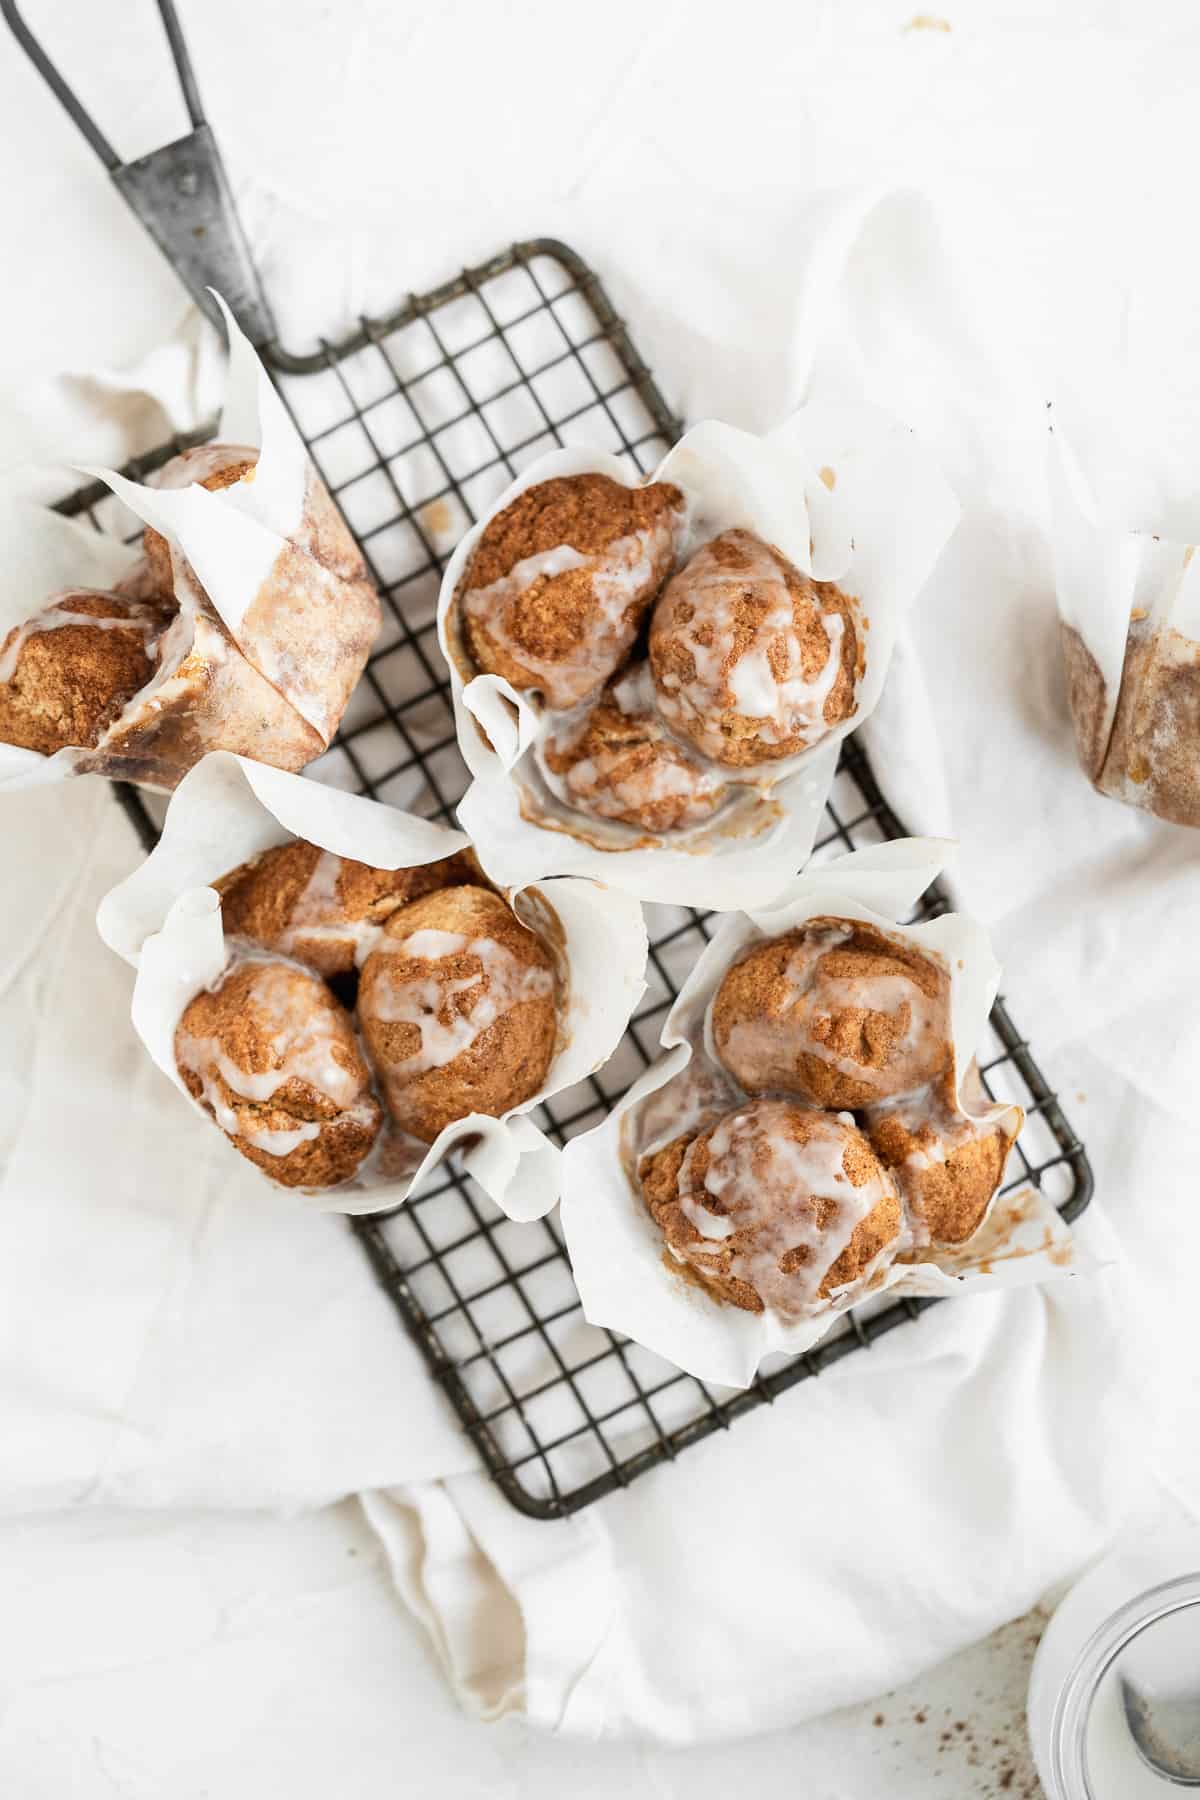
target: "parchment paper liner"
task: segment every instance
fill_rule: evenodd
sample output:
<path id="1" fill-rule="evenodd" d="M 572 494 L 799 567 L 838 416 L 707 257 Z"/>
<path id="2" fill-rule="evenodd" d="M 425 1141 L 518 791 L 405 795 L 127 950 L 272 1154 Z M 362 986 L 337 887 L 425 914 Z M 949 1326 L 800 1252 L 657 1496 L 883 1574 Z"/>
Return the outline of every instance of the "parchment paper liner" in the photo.
<path id="1" fill-rule="evenodd" d="M 620 1131 L 625 1114 L 689 1064 L 710 1002 L 726 969 L 751 940 L 778 935 L 816 915 L 858 918 L 942 956 L 951 974 L 951 1029 L 960 1090 L 997 988 L 999 970 L 981 927 L 952 914 L 915 927 L 896 924 L 943 867 L 950 845 L 938 840 L 906 839 L 855 851 L 796 878 L 775 908 L 727 916 L 685 983 L 660 1035 L 667 1053 L 644 1074 L 603 1124 L 573 1140 L 565 1149 L 561 1211 L 564 1232 L 585 1315 L 592 1324 L 620 1331 L 702 1379 L 737 1388 L 748 1386 L 763 1359 L 774 1353 L 799 1354 L 822 1338 L 840 1314 L 867 1297 L 861 1289 L 836 1298 L 819 1318 L 793 1323 L 723 1304 L 673 1270 L 661 1234 L 624 1171 Z M 930 1250 L 922 1263 L 888 1266 L 868 1287 L 869 1294 L 942 1295 L 1032 1283 L 1081 1268 L 1070 1230 L 1052 1205 L 1032 1188 L 994 1202 L 974 1236 L 953 1250 Z M 975 1118 L 999 1117 L 1011 1108 L 963 1106 Z"/>
<path id="2" fill-rule="evenodd" d="M 132 1021 L 155 1062 L 194 1107 L 174 1064 L 173 1039 L 180 1013 L 197 992 L 218 978 L 227 961 L 217 894 L 207 885 L 253 855 L 295 836 L 377 867 L 416 866 L 441 859 L 469 843 L 464 834 L 335 789 L 231 755 L 217 752 L 205 758 L 181 781 L 168 810 L 162 839 L 148 859 L 102 900 L 96 919 L 102 938 L 138 970 L 132 1005 Z M 643 990 L 647 942 L 640 909 L 630 897 L 583 879 L 561 879 L 508 897 L 527 924 L 539 925 L 539 907 L 549 906 L 561 929 L 560 953 L 569 977 L 563 1037 L 540 1093 L 499 1119 L 473 1114 L 442 1131 L 411 1178 L 374 1185 L 353 1184 L 300 1197 L 320 1210 L 362 1213 L 394 1208 L 465 1139 L 477 1140 L 461 1150 L 461 1164 L 512 1219 L 542 1217 L 558 1198 L 560 1154 L 528 1116 L 536 1105 L 582 1079 L 611 1055 Z"/>
<path id="3" fill-rule="evenodd" d="M 491 877 L 507 885 L 562 871 L 594 875 L 648 900 L 722 908 L 767 904 L 808 857 L 832 780 L 840 741 L 873 710 L 883 685 L 899 621 L 926 579 L 959 517 L 957 502 L 935 465 L 904 428 L 874 409 L 811 405 L 765 439 L 710 420 L 694 427 L 666 457 L 651 479 L 675 482 L 690 500 L 687 553 L 725 529 L 743 525 L 782 550 L 803 572 L 838 582 L 858 598 L 866 622 L 866 666 L 853 714 L 815 747 L 758 774 L 774 787 L 692 830 L 653 840 L 635 829 L 558 809 L 559 829 L 523 815 L 521 790 L 534 766 L 531 746 L 550 723 L 542 708 L 495 675 L 476 675 L 458 636 L 455 597 L 484 525 L 526 488 L 553 477 L 597 471 L 629 487 L 637 482 L 617 458 L 576 448 L 552 452 L 528 468 L 460 544 L 447 569 L 439 597 L 439 638 L 450 666 L 458 740 L 474 779 L 458 813 Z"/>
<path id="4" fill-rule="evenodd" d="M 1056 591 L 1069 700 L 1080 763 L 1097 790 L 1176 823 L 1200 827 L 1200 567 L 1190 546 L 1127 529 L 1102 517 L 1090 485 L 1059 431 L 1050 440 L 1049 475 Z"/>
<path id="5" fill-rule="evenodd" d="M 169 790 L 206 751 L 227 748 L 288 769 L 300 769 L 326 749 L 379 629 L 380 604 L 362 558 L 255 352 L 223 306 L 230 340 L 226 393 L 216 440 L 260 452 L 252 478 L 216 494 L 194 485 L 177 489 L 141 485 L 105 469 L 88 470 L 170 541 L 180 615 L 160 642 L 163 666 L 125 708 L 94 749 L 68 748 L 49 758 L 0 743 L 0 786 L 25 786 L 91 771 Z M 11 559 L 0 575 L 0 638 L 67 587 L 110 587 L 138 580 L 138 554 L 90 529 L 28 507 L 13 521 Z"/>

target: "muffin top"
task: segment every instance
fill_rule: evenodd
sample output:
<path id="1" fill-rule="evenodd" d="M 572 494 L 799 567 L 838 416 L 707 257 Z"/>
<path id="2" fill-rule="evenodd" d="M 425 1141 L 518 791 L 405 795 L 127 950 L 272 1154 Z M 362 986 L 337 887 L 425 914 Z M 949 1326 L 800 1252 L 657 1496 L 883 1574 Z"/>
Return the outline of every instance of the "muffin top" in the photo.
<path id="1" fill-rule="evenodd" d="M 851 1119 L 819 1113 L 785 1100 L 756 1100 L 732 1111 L 693 1137 L 682 1136 L 640 1160 L 638 1172 L 645 1201 L 672 1252 L 723 1299 L 743 1309 L 797 1320 L 822 1309 L 838 1290 L 864 1280 L 886 1249 L 897 1245 L 904 1222 L 895 1182 Z"/>
<path id="2" fill-rule="evenodd" d="M 630 488 L 597 473 L 551 479 L 528 488 L 486 525 L 476 546 L 461 590 L 460 611 L 466 643 L 477 667 L 505 678 L 517 689 L 540 691 L 548 707 L 568 709 L 594 694 L 628 657 L 643 617 L 671 567 L 683 514 L 683 497 L 675 487 L 659 483 Z"/>
<path id="3" fill-rule="evenodd" d="M 374 1143 L 382 1119 L 349 1016 L 318 976 L 292 962 L 251 956 L 234 961 L 215 988 L 201 992 L 186 1006 L 175 1032 L 175 1062 L 187 1089 L 206 1109 L 240 1152 L 282 1185 L 324 1188 L 349 1179 Z"/>
<path id="4" fill-rule="evenodd" d="M 779 937 L 755 944 L 725 973 L 711 1006 L 712 1043 L 721 1062 L 748 1093 L 778 1090 L 831 1110 L 860 1108 L 927 1085 L 953 1062 L 949 1023 L 949 979 L 945 970 L 910 944 L 862 922 L 821 917 Z"/>
<path id="5" fill-rule="evenodd" d="M 648 648 L 660 709 L 670 725 L 714 761 L 730 767 L 747 767 L 788 757 L 814 745 L 853 711 L 862 647 L 853 601 L 833 584 L 816 582 L 799 571 L 779 550 L 744 530 L 726 531 L 701 548 L 668 583 L 654 611 Z"/>
<path id="6" fill-rule="evenodd" d="M 53 599 L 43 610 L 9 632 L 0 646 L 0 740 L 49 756 L 66 747 L 94 748 L 134 695 L 150 680 L 155 668 L 157 639 L 167 623 L 165 613 L 151 602 L 92 590 L 72 590 Z"/>
<path id="7" fill-rule="evenodd" d="M 561 728 L 548 734 L 542 752 L 549 771 L 560 777 L 563 800 L 591 816 L 620 821 L 654 834 L 689 828 L 710 818 L 726 797 L 727 787 L 719 771 L 705 765 L 671 737 L 650 699 L 643 698 L 640 670 L 632 670 L 609 686 L 582 719 L 564 719 Z"/>
<path id="8" fill-rule="evenodd" d="M 430 1143 L 446 1125 L 475 1112 L 498 1116 L 533 1096 L 542 1085 L 554 1052 L 558 1029 L 555 969 L 548 949 L 516 917 L 498 893 L 462 885 L 433 892 L 391 914 L 380 941 L 363 966 L 358 1003 L 360 1025 L 392 1116 L 410 1134 Z"/>
<path id="9" fill-rule="evenodd" d="M 457 854 L 437 863 L 404 869 L 379 869 L 322 849 L 302 839 L 269 849 L 212 884 L 222 896 L 223 927 L 227 935 L 243 938 L 265 949 L 279 951 L 327 975 L 348 972 L 363 961 L 378 940 L 383 923 L 398 908 L 428 892 L 463 879 L 468 870 L 464 858 Z"/>
<path id="10" fill-rule="evenodd" d="M 929 1093 L 885 1103 L 866 1112 L 869 1141 L 882 1162 L 893 1171 L 908 1208 L 917 1244 L 961 1244 L 971 1237 L 980 1226 L 1002 1178 L 1005 1162 L 1022 1120 L 1021 1110 L 1014 1106 L 1005 1114 L 978 1122 L 956 1107 L 952 1075 L 946 1074 Z"/>

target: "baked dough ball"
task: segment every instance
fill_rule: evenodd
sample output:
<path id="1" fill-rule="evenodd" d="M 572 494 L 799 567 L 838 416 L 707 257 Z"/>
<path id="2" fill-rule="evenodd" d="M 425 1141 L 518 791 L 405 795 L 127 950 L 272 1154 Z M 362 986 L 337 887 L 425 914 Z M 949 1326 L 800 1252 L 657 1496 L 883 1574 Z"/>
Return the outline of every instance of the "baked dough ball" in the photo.
<path id="1" fill-rule="evenodd" d="M 244 478 L 253 479 L 253 471 L 258 461 L 258 451 L 252 447 L 207 443 L 182 452 L 151 477 L 152 486 L 179 490 L 195 483 L 214 493 L 229 488 Z M 143 531 L 143 548 L 149 580 L 158 591 L 170 596 L 174 586 L 170 546 L 166 538 L 149 526 Z"/>
<path id="2" fill-rule="evenodd" d="M 377 1139 L 382 1117 L 349 1016 L 318 976 L 287 962 L 255 959 L 233 963 L 215 989 L 198 994 L 187 1006 L 177 1026 L 174 1045 L 177 1068 L 188 1090 L 212 1116 L 238 1152 L 284 1186 L 321 1189 L 350 1179 Z"/>
<path id="3" fill-rule="evenodd" d="M 392 1117 L 410 1135 L 431 1143 L 445 1126 L 474 1112 L 498 1116 L 533 1096 L 542 1084 L 554 1053 L 558 1027 L 555 974 L 550 954 L 537 936 L 521 924 L 498 893 L 462 885 L 434 892 L 391 914 L 380 941 L 363 966 L 358 1001 L 360 1027 Z"/>
<path id="4" fill-rule="evenodd" d="M 470 562 L 461 592 L 460 615 L 466 645 L 478 669 L 504 677 L 518 690 L 540 690 L 548 707 L 568 709 L 595 693 L 628 657 L 642 619 L 671 568 L 685 505 L 680 491 L 667 483 L 628 488 L 603 475 L 583 474 L 547 480 L 524 491 L 485 527 Z"/>
<path id="5" fill-rule="evenodd" d="M 582 720 L 563 721 L 562 729 L 547 735 L 542 752 L 547 768 L 560 778 L 565 802 L 593 817 L 623 822 L 653 834 L 685 829 L 708 820 L 727 797 L 728 787 L 718 771 L 703 764 L 671 738 L 661 719 L 642 698 L 641 683 L 631 675 L 608 687 Z"/>
<path id="6" fill-rule="evenodd" d="M 749 1101 L 694 1137 L 683 1136 L 640 1161 L 638 1173 L 646 1203 L 673 1254 L 722 1299 L 744 1310 L 798 1319 L 823 1309 L 837 1291 L 862 1281 L 889 1248 L 898 1248 L 904 1219 L 896 1184 L 853 1121 L 809 1110 L 788 1100 Z"/>
<path id="7" fill-rule="evenodd" d="M 1014 1106 L 1003 1116 L 978 1124 L 955 1107 L 952 1079 L 947 1075 L 932 1094 L 891 1107 L 872 1109 L 866 1117 L 871 1144 L 883 1163 L 892 1169 L 909 1209 L 918 1241 L 958 1245 L 970 1238 L 979 1227 L 1000 1184 L 1007 1156 L 1022 1122 L 1022 1111 Z"/>
<path id="8" fill-rule="evenodd" d="M 0 740 L 49 756 L 66 747 L 94 748 L 134 695 L 150 680 L 155 668 L 157 639 L 167 622 L 164 613 L 150 603 L 92 590 L 73 590 L 59 596 L 28 621 L 10 631 L 0 646 Z"/>
<path id="9" fill-rule="evenodd" d="M 853 711 L 863 646 L 853 601 L 833 584 L 815 581 L 795 568 L 780 551 L 744 530 L 726 531 L 699 550 L 669 582 L 654 610 L 648 649 L 661 711 L 671 727 L 715 761 L 729 767 L 748 767 L 789 757 L 814 745 Z"/>
<path id="10" fill-rule="evenodd" d="M 747 1092 L 782 1091 L 832 1111 L 860 1108 L 927 1085 L 950 1066 L 949 981 L 946 970 L 908 944 L 861 922 L 821 917 L 783 935 L 754 945 L 726 973 L 711 1004 L 712 1040 L 722 1064 Z"/>
<path id="11" fill-rule="evenodd" d="M 382 925 L 401 906 L 437 888 L 472 878 L 470 868 L 461 854 L 411 869 L 381 870 L 319 848 L 301 839 L 272 848 L 213 883 L 221 896 L 224 933 L 288 955 L 328 976 L 349 972 L 360 964 L 378 939 Z"/>

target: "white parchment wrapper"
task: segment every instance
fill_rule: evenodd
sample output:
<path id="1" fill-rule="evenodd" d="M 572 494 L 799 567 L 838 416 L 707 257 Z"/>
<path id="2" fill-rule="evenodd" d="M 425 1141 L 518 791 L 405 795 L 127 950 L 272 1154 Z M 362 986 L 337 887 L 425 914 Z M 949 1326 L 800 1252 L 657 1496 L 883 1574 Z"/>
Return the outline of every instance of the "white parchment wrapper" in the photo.
<path id="1" fill-rule="evenodd" d="M 903 839 L 853 852 L 795 879 L 776 907 L 728 915 L 696 965 L 662 1028 L 666 1054 L 643 1075 L 604 1124 L 570 1142 L 564 1154 L 561 1220 L 584 1312 L 591 1323 L 621 1331 L 701 1379 L 736 1388 L 748 1386 L 763 1359 L 775 1353 L 798 1354 L 817 1342 L 843 1312 L 873 1294 L 940 1296 L 1036 1282 L 1081 1268 L 1071 1233 L 1057 1211 L 1034 1188 L 995 1200 L 974 1236 L 954 1249 L 930 1249 L 921 1263 L 887 1266 L 874 1280 L 837 1298 L 817 1317 L 794 1323 L 726 1305 L 664 1266 L 664 1239 L 627 1175 L 622 1158 L 621 1129 L 623 1116 L 688 1065 L 703 1034 L 707 1009 L 726 970 L 752 940 L 778 935 L 820 915 L 862 920 L 942 957 L 951 977 L 950 1020 L 958 1082 L 968 1069 L 996 991 L 1000 972 L 981 927 L 953 914 L 914 927 L 897 924 L 943 867 L 951 845 L 939 840 Z M 1010 1113 L 1010 1107 L 966 1105 L 960 1086 L 958 1104 L 973 1118 L 986 1120 Z"/>
<path id="2" fill-rule="evenodd" d="M 305 447 L 267 373 L 222 300 L 228 336 L 227 385 L 216 442 L 259 452 L 253 476 L 213 493 L 194 482 L 182 487 L 137 484 L 108 469 L 92 470 L 144 521 L 177 547 L 246 658 L 328 745 L 380 627 L 379 600 L 356 543 L 315 471 Z"/>
<path id="3" fill-rule="evenodd" d="M 288 769 L 301 768 L 327 748 L 380 627 L 379 599 L 356 544 L 320 478 L 256 354 L 225 308 L 229 339 L 227 383 L 217 442 L 258 454 L 252 476 L 216 494 L 195 484 L 206 471 L 206 446 L 183 454 L 148 487 L 108 470 L 89 470 L 170 542 L 179 614 L 159 640 L 159 667 L 93 748 L 65 748 L 49 758 L 0 743 L 0 786 L 23 787 L 94 770 L 168 791 L 206 750 L 229 748 Z M 111 589 L 137 575 L 139 554 L 103 535 L 37 508 L 14 509 L 3 521 L 6 564 L 0 576 L 0 637 L 46 607 L 67 587 Z"/>
<path id="4" fill-rule="evenodd" d="M 460 544 L 445 573 L 439 601 L 439 637 L 449 663 L 459 743 L 474 779 L 458 813 L 492 879 L 508 885 L 562 871 L 597 876 L 647 900 L 714 907 L 768 904 L 807 858 L 834 774 L 840 740 L 872 712 L 884 683 L 899 621 L 920 589 L 958 520 L 958 503 L 935 465 L 906 429 L 873 409 L 811 405 L 765 439 L 710 420 L 691 429 L 651 477 L 678 485 L 688 501 L 689 526 L 683 557 L 723 531 L 742 526 L 779 548 L 802 572 L 837 583 L 856 598 L 866 629 L 866 663 L 853 714 L 811 750 L 753 774 L 771 788 L 745 798 L 703 825 L 647 843 L 645 832 L 561 810 L 562 830 L 525 815 L 521 796 L 537 779 L 533 745 L 551 724 L 542 706 L 493 674 L 475 674 L 457 636 L 455 597 L 484 526 L 522 491 L 547 479 L 593 472 L 636 486 L 625 464 L 609 455 L 571 448 L 551 453 L 527 469 Z"/>
<path id="5" fill-rule="evenodd" d="M 1190 546 L 1126 527 L 1102 514 L 1090 484 L 1059 430 L 1052 436 L 1048 467 L 1056 593 L 1069 700 L 1081 765 L 1098 790 L 1177 823 L 1200 826 L 1200 563 Z"/>
<path id="6" fill-rule="evenodd" d="M 218 896 L 209 885 L 255 854 L 299 836 L 333 853 L 384 868 L 416 866 L 442 859 L 469 844 L 464 834 L 359 797 L 224 752 L 207 756 L 181 782 L 172 799 L 161 840 L 147 860 L 102 900 L 96 919 L 102 938 L 138 970 L 132 1005 L 132 1021 L 155 1062 L 194 1107 L 174 1065 L 174 1034 L 181 1012 L 197 993 L 217 980 L 227 963 Z M 540 1102 L 573 1085 L 608 1059 L 643 991 L 647 941 L 640 908 L 630 897 L 585 879 L 561 879 L 508 897 L 520 917 L 537 929 L 539 898 L 550 907 L 561 929 L 567 988 L 563 1039 L 540 1093 L 500 1118 L 474 1114 L 445 1128 L 409 1179 L 378 1184 L 356 1182 L 300 1198 L 320 1210 L 363 1213 L 395 1208 L 466 1138 L 476 1140 L 461 1151 L 461 1163 L 511 1219 L 541 1218 L 559 1197 L 561 1154 L 528 1116 Z"/>

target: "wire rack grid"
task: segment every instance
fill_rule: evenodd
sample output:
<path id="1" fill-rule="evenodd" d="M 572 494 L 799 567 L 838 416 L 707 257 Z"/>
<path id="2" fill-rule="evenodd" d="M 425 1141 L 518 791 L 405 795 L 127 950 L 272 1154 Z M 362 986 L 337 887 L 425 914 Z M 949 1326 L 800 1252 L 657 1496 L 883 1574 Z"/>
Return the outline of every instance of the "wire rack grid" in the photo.
<path id="1" fill-rule="evenodd" d="M 296 358 L 268 345 L 264 357 L 326 481 L 354 531 L 385 599 L 385 626 L 330 751 L 308 772 L 319 779 L 448 822 L 467 785 L 434 625 L 441 570 L 464 529 L 531 460 L 564 443 L 607 448 L 645 474 L 681 431 L 594 274 L 563 244 L 540 240 L 519 245 L 310 356 Z M 746 1391 L 725 1391 L 688 1376 L 648 1350 L 584 1320 L 556 1218 L 515 1225 L 452 1163 L 394 1215 L 349 1221 L 387 1294 L 496 1482 L 515 1507 L 536 1518 L 560 1517 L 577 1511 L 919 1315 L 932 1301 L 873 1302 L 847 1315 L 819 1347 L 764 1371 Z M 709 936 L 708 916 L 689 908 L 647 907 L 651 939 L 647 994 L 607 1067 L 541 1109 L 540 1124 L 559 1143 L 599 1122 L 657 1053 L 665 1014 Z M 1071 1220 L 1087 1205 L 1093 1183 L 1085 1152 L 1003 1004 L 997 1002 L 979 1058 L 984 1084 L 992 1097 L 1020 1102 L 1028 1117 L 1014 1152 L 1009 1189 L 1032 1182 Z M 853 738 L 845 745 L 814 859 L 904 834 Z M 103 487 L 91 487 L 63 502 L 62 510 L 131 534 L 133 524 Z M 155 821 L 138 792 L 121 787 L 118 794 L 148 848 L 158 836 Z M 131 466 L 143 476 L 190 440 L 177 440 Z M 947 896 L 935 887 L 913 915 L 925 919 L 946 909 Z"/>

